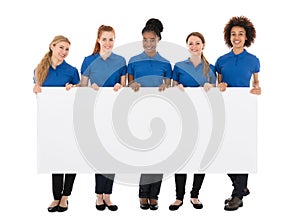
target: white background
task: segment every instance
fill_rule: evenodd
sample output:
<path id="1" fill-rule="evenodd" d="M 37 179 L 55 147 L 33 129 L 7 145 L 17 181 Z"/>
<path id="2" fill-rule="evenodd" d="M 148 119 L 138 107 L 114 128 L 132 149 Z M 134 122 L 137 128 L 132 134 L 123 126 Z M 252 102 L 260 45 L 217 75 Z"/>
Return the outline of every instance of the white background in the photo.
<path id="1" fill-rule="evenodd" d="M 215 223 L 220 222 L 224 223 L 241 222 L 245 223 L 264 222 L 299 222 L 299 178 L 299 117 L 298 101 L 299 27 L 299 11 L 295 1 L 290 0 L 269 2 L 256 0 L 248 1 L 197 1 L 164 1 L 160 0 L 142 1 L 57 1 L 12 0 L 0 2 L 1 39 L 1 70 L 2 74 L 1 97 L 1 164 L 0 204 L 1 222 L 11 223 L 24 222 L 60 223 L 73 222 L 112 222 L 151 223 L 165 220 L 170 223 L 179 223 L 191 221 Z M 184 206 L 178 211 L 170 213 L 167 206 L 175 199 L 174 180 L 170 179 L 162 184 L 158 211 L 143 211 L 139 209 L 137 188 L 115 184 L 112 200 L 119 205 L 119 211 L 113 213 L 108 211 L 100 212 L 95 209 L 94 175 L 78 175 L 69 202 L 69 210 L 61 214 L 51 214 L 46 211 L 52 199 L 50 174 L 38 175 L 36 167 L 36 100 L 32 90 L 32 78 L 33 70 L 47 50 L 50 42 L 55 35 L 62 34 L 70 38 L 72 45 L 67 61 L 79 69 L 84 56 L 89 55 L 93 49 L 98 27 L 102 24 L 112 25 L 117 33 L 116 46 L 139 40 L 141 40 L 141 31 L 148 19 L 152 17 L 159 18 L 166 28 L 162 34 L 163 40 L 184 46 L 186 35 L 193 31 L 199 31 L 204 34 L 207 42 L 205 55 L 213 65 L 218 56 L 228 52 L 223 40 L 223 27 L 230 17 L 244 15 L 251 19 L 257 30 L 257 38 L 254 45 L 248 50 L 258 56 L 261 62 L 260 82 L 263 92 L 258 101 L 258 174 L 250 175 L 249 180 L 250 195 L 244 199 L 244 207 L 235 212 L 224 212 L 223 201 L 231 193 L 230 179 L 225 175 L 207 175 L 199 196 L 204 205 L 204 209 L 199 211 L 194 210 L 188 200 L 191 183 L 190 174 Z"/>

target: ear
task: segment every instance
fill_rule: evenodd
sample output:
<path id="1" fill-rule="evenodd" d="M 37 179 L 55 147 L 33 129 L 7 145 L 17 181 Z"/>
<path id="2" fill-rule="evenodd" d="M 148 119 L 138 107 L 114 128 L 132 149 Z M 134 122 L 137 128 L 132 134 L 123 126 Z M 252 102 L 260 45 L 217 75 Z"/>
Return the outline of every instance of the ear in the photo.
<path id="1" fill-rule="evenodd" d="M 53 51 L 55 45 L 53 44 L 48 48 L 52 51 Z"/>

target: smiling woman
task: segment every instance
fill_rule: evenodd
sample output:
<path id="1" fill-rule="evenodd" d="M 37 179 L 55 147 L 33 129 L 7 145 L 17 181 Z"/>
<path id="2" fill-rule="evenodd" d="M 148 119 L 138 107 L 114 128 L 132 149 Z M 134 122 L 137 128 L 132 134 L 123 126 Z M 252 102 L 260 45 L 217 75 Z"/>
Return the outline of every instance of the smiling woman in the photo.
<path id="1" fill-rule="evenodd" d="M 101 25 L 98 29 L 96 41 L 94 49 L 92 54 L 84 58 L 81 68 L 81 78 L 80 87 L 88 86 L 90 82 L 92 88 L 97 90 L 101 87 L 115 87 L 113 88 L 116 92 L 123 86 L 125 85 L 125 77 L 127 69 L 125 58 L 112 52 L 114 46 L 115 40 L 115 30 L 111 26 Z M 118 209 L 117 205 L 113 204 L 110 199 L 112 192 L 115 174 L 102 174 L 96 173 L 95 176 L 96 185 L 95 188 L 95 192 L 97 196 L 96 207 L 97 210 L 105 210 L 106 206 L 110 211 L 115 211 Z"/>
<path id="2" fill-rule="evenodd" d="M 243 47 L 249 47 L 253 43 L 256 36 L 256 31 L 251 21 L 247 17 L 241 16 L 239 17 L 232 17 L 225 26 L 224 31 L 224 38 L 226 45 L 232 49 L 230 52 L 218 58 L 216 64 L 216 68 L 218 75 L 218 86 L 221 91 L 225 91 L 227 86 L 230 87 L 249 87 L 251 78 L 253 79 L 253 87 L 250 91 L 250 93 L 258 95 L 262 94 L 258 79 L 258 73 L 260 70 L 260 61 L 256 56 L 249 53 Z M 232 192 L 231 197 L 225 200 L 225 205 L 224 209 L 229 211 L 236 210 L 244 205 L 242 199 L 250 193 L 247 187 L 248 179 L 248 174 L 244 173 L 230 173 L 228 175 L 232 182 L 234 188 Z"/>
<path id="3" fill-rule="evenodd" d="M 68 84 L 76 85 L 80 81 L 78 72 L 76 68 L 66 63 L 64 59 L 68 56 L 69 52 L 70 45 L 70 41 L 65 37 L 60 35 L 55 37 L 52 41 L 49 46 L 49 50 L 42 59 L 35 70 L 34 75 L 34 80 L 35 84 L 33 90 L 33 92 L 37 94 L 42 91 L 41 86 L 46 87 L 63 87 Z M 52 188 L 54 200 L 48 208 L 48 212 L 57 212 L 55 211 L 63 212 L 68 209 L 68 198 L 71 194 L 76 174 L 52 174 Z"/>
<path id="4" fill-rule="evenodd" d="M 161 38 L 161 33 L 163 30 L 163 26 L 160 20 L 152 18 L 147 21 L 145 26 L 142 31 L 143 40 L 142 42 L 144 50 L 141 54 L 131 57 L 128 66 L 128 81 L 129 85 L 134 91 L 138 91 L 140 87 L 159 87 L 160 91 L 164 90 L 169 87 L 172 74 L 172 70 L 170 62 L 164 58 L 158 53 L 156 48 Z M 140 208 L 145 210 L 150 208 L 152 210 L 158 209 L 158 196 L 160 191 L 163 174 L 141 174 L 139 188 Z"/>

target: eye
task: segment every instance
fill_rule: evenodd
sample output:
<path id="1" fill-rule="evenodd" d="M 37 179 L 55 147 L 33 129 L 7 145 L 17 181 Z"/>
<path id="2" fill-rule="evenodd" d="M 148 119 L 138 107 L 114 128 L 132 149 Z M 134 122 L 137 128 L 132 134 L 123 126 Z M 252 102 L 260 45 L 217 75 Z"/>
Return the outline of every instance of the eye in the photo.
<path id="1" fill-rule="evenodd" d="M 112 38 L 110 38 L 109 41 L 113 42 L 115 40 Z"/>

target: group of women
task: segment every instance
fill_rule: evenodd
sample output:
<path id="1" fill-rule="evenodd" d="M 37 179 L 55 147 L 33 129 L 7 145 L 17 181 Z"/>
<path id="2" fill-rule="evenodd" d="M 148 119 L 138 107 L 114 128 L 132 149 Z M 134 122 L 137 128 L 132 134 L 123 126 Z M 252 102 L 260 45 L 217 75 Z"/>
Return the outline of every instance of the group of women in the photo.
<path id="1" fill-rule="evenodd" d="M 231 18 L 224 28 L 224 39 L 227 46 L 231 48 L 230 52 L 218 58 L 214 66 L 208 62 L 203 53 L 206 43 L 203 35 L 198 32 L 191 32 L 186 39 L 186 44 L 191 57 L 175 64 L 173 70 L 169 61 L 160 55 L 157 51 L 157 46 L 162 37 L 163 26 L 160 20 L 153 18 L 148 20 L 142 31 L 142 43 L 144 50 L 141 54 L 131 57 L 127 65 L 123 57 L 112 52 L 115 41 L 115 30 L 110 26 L 103 25 L 99 27 L 94 49 L 92 54 L 84 58 L 81 68 L 81 78 L 77 69 L 69 64 L 64 60 L 68 55 L 70 47 L 70 41 L 65 36 L 56 36 L 50 44 L 49 49 L 34 71 L 34 84 L 33 92 L 37 94 L 42 91 L 41 87 L 48 87 L 52 86 L 69 88 L 89 86 L 98 91 L 99 87 L 112 87 L 116 91 L 123 87 L 127 86 L 136 91 L 141 87 L 158 87 L 160 91 L 175 85 L 182 90 L 186 87 L 202 87 L 207 91 L 214 87 L 218 87 L 221 91 L 225 91 L 227 87 L 250 87 L 250 80 L 254 81 L 250 93 L 259 95 L 261 91 L 259 86 L 258 75 L 260 68 L 259 59 L 246 51 L 245 47 L 249 47 L 253 43 L 256 36 L 256 31 L 251 21 L 243 16 Z M 52 188 L 54 200 L 48 208 L 48 212 L 65 212 L 68 208 L 68 198 L 71 194 L 76 174 L 52 174 Z M 158 210 L 158 196 L 160 192 L 163 174 L 141 174 L 139 187 L 140 209 Z M 95 173 L 96 209 L 101 210 L 108 209 L 115 212 L 119 207 L 112 202 L 110 197 L 112 191 L 115 174 L 103 174 Z M 243 206 L 242 198 L 250 193 L 247 187 L 248 174 L 228 174 L 234 188 L 230 198 L 225 200 L 225 210 L 235 210 Z M 169 210 L 176 210 L 183 205 L 187 174 L 175 174 L 176 194 L 176 200 L 169 206 Z M 190 202 L 195 209 L 204 208 L 198 197 L 205 174 L 194 174 L 193 185 L 190 194 Z"/>

